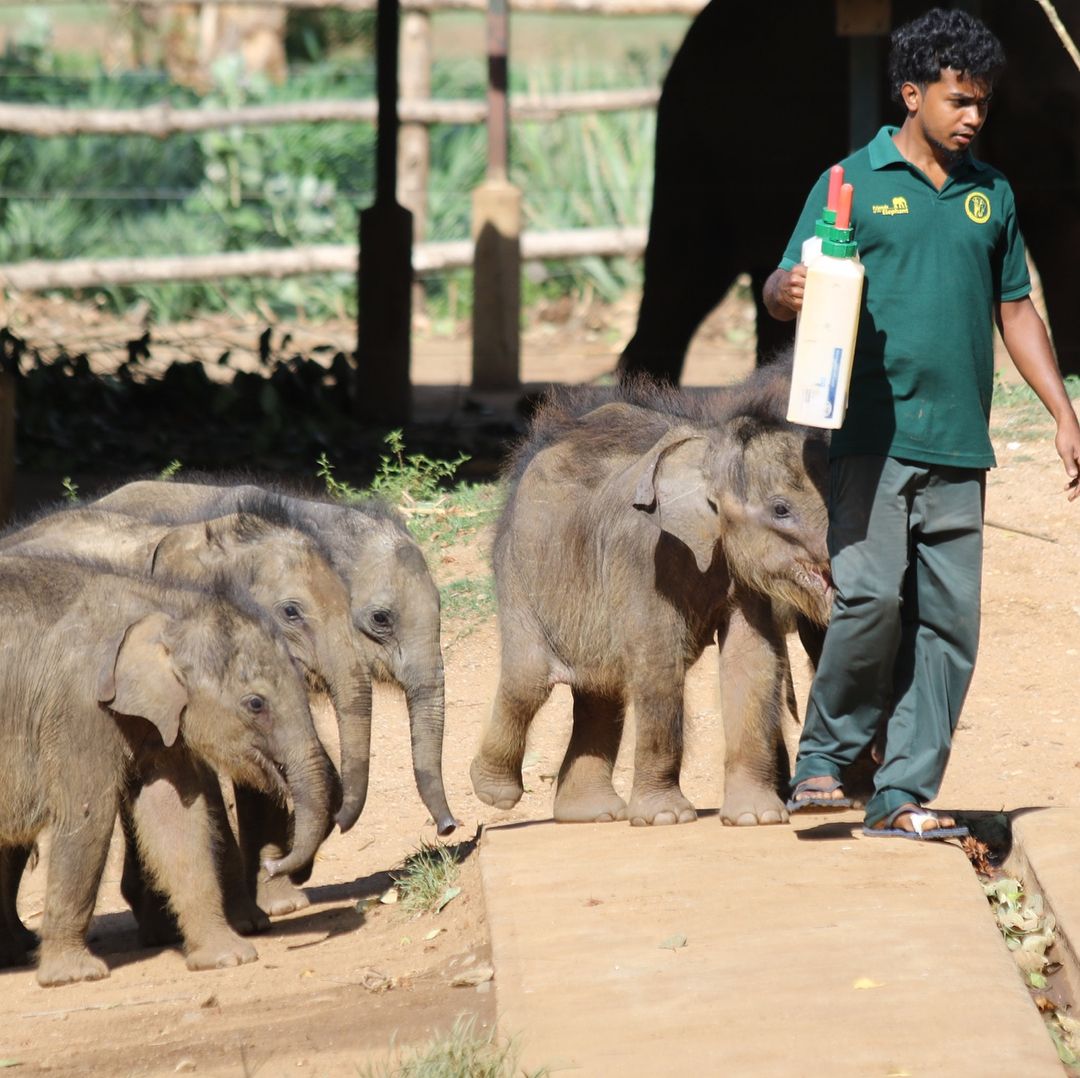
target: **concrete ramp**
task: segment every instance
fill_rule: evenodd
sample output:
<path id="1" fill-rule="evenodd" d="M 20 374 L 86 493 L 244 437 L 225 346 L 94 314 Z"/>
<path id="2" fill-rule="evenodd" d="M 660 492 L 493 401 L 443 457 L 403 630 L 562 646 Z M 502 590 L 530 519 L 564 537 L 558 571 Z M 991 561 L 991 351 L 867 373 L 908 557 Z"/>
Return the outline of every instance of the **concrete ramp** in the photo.
<path id="1" fill-rule="evenodd" d="M 592 1076 L 817 1075 L 842 1078 L 1016 1075 L 1059 1078 L 1063 1072 L 1046 1030 L 1000 937 L 975 874 L 959 847 L 861 836 L 861 813 L 800 818 L 793 827 L 725 828 L 714 815 L 691 825 L 652 829 L 613 825 L 520 824 L 486 828 L 481 846 L 481 864 L 494 961 L 501 1032 L 521 1037 L 523 1066 Z"/>

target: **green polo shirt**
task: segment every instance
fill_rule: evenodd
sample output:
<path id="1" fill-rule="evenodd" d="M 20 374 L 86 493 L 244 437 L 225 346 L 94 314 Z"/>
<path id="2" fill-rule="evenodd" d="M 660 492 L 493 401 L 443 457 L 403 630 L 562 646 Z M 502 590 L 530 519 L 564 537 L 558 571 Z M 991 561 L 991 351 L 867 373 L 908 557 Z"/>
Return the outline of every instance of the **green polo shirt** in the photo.
<path id="1" fill-rule="evenodd" d="M 960 467 L 987 468 L 996 464 L 988 429 L 993 383 L 993 322 L 996 303 L 1021 299 L 1032 290 L 1011 188 L 1002 174 L 966 153 L 938 191 L 923 172 L 902 157 L 892 140 L 896 127 L 884 127 L 869 144 L 841 162 L 854 190 L 852 224 L 866 274 L 847 413 L 843 426 L 831 435 L 832 455 L 871 454 Z M 811 192 L 780 265 L 788 270 L 800 261 L 800 249 L 826 201 L 828 176 L 825 172 Z"/>

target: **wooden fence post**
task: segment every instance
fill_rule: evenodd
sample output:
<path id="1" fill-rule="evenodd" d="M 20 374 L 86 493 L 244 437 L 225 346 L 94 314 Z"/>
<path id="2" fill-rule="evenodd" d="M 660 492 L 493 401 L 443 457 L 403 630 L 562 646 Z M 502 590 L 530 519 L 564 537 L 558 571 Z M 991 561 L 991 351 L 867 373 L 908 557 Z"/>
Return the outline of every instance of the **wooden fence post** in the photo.
<path id="1" fill-rule="evenodd" d="M 359 228 L 360 260 L 358 279 L 357 394 L 356 411 L 363 418 L 390 424 L 408 423 L 411 413 L 410 359 L 411 355 L 412 215 L 397 202 L 398 84 L 399 0 L 378 0 L 376 36 L 377 56 L 378 125 L 376 163 L 376 194 L 374 204 L 361 212 Z"/>
<path id="2" fill-rule="evenodd" d="M 473 335 L 472 386 L 478 389 L 513 389 L 519 385 L 521 278 L 521 192 L 508 181 L 508 19 L 507 0 L 489 0 L 487 19 L 488 63 L 488 156 L 486 180 L 473 193 L 472 235 L 475 242 L 472 323 Z"/>
<path id="3" fill-rule="evenodd" d="M 401 127 L 399 145 L 398 201 L 413 214 L 413 242 L 422 243 L 426 235 L 430 154 L 430 139 L 427 124 L 415 122 L 404 122 Z M 430 99 L 432 84 L 431 16 L 425 11 L 407 10 L 402 20 L 400 99 L 405 110 L 412 102 L 423 102 Z"/>

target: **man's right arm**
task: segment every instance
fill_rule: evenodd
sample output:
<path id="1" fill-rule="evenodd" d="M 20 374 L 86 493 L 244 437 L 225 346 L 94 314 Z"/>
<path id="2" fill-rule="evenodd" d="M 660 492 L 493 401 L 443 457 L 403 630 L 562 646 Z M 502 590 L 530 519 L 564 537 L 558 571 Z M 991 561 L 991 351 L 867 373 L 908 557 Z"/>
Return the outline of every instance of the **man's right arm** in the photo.
<path id="1" fill-rule="evenodd" d="M 789 270 L 777 268 L 766 281 L 763 290 L 763 298 L 766 308 L 771 316 L 780 321 L 791 321 L 802 308 L 806 276 L 806 265 L 798 263 Z"/>

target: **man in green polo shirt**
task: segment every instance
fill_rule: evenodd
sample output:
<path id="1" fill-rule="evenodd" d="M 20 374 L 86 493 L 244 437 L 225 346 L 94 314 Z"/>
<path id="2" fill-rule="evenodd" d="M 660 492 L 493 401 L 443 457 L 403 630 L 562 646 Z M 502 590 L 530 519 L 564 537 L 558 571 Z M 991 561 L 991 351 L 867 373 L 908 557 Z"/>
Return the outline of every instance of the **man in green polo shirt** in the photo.
<path id="1" fill-rule="evenodd" d="M 900 129 L 884 127 L 870 143 L 841 163 L 854 189 L 852 222 L 866 276 L 847 417 L 832 437 L 829 542 L 836 599 L 811 693 L 793 781 L 790 811 L 851 805 L 840 784 L 841 771 L 884 729 L 874 794 L 866 806 L 865 834 L 940 839 L 967 833 L 944 814 L 923 811 L 940 789 L 958 716 L 973 673 L 979 634 L 983 510 L 986 470 L 996 464 L 988 432 L 993 380 L 993 326 L 996 322 L 1015 365 L 1057 422 L 1056 448 L 1065 466 L 1069 500 L 1080 494 L 1080 430 L 1043 325 L 1029 297 L 1031 287 L 1011 189 L 1002 174 L 971 157 L 968 147 L 985 121 L 994 78 L 1005 62 L 1000 43 L 981 22 L 962 11 L 936 9 L 893 32 L 889 75 L 894 92 L 908 112 Z M 801 309 L 806 270 L 799 252 L 826 200 L 827 172 L 812 190 L 783 259 L 766 284 L 764 301 L 775 318 L 789 321 Z"/>

